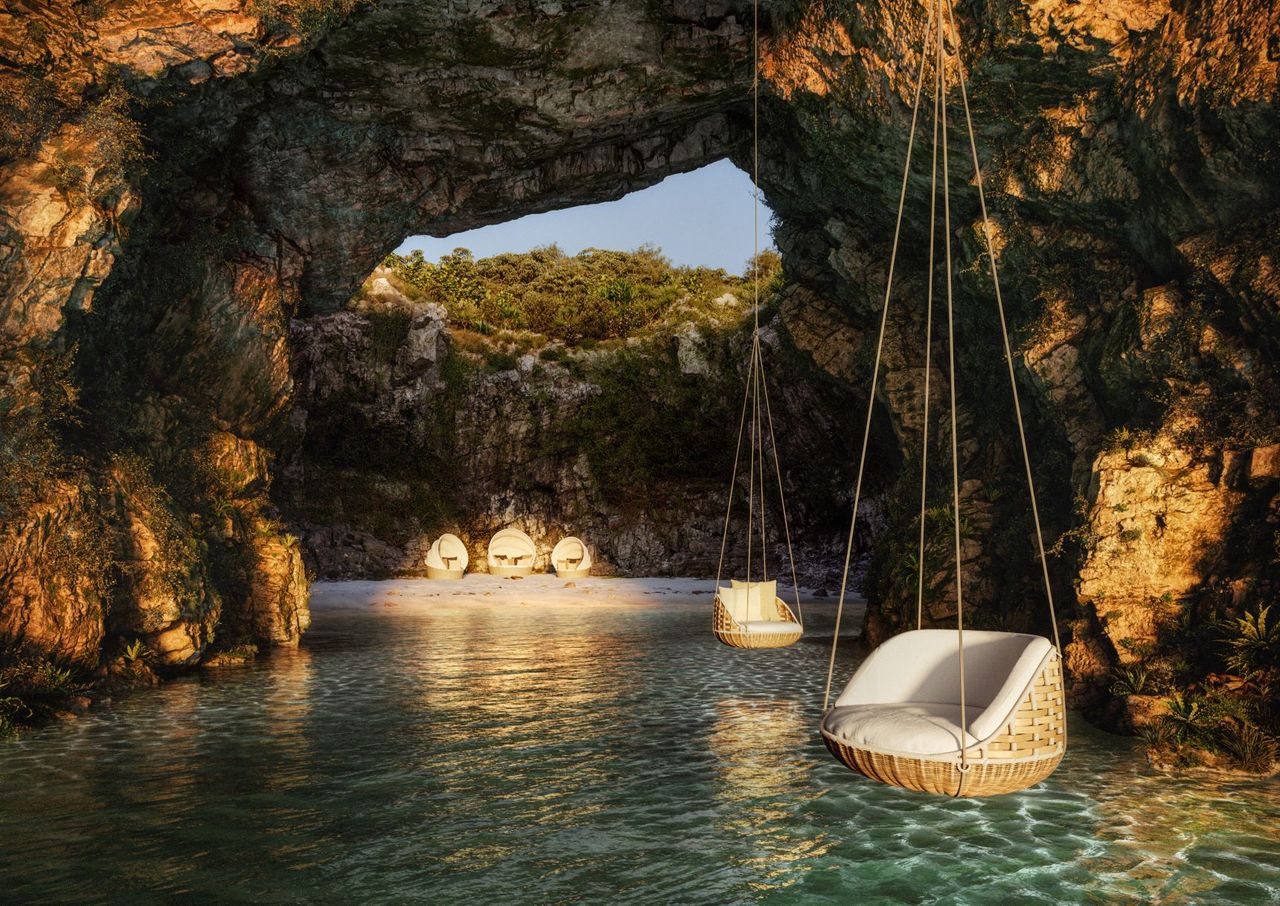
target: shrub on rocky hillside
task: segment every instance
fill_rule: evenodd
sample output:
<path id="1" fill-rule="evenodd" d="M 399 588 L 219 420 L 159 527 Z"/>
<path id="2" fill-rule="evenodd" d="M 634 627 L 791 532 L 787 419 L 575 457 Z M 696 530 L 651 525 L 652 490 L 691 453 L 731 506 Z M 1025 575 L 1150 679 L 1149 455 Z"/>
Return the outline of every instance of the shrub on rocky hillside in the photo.
<path id="1" fill-rule="evenodd" d="M 781 279 L 780 258 L 769 250 L 748 262 L 744 276 L 731 276 L 721 269 L 673 266 L 655 247 L 645 246 L 630 252 L 589 249 L 570 257 L 554 245 L 523 253 L 508 253 L 478 260 L 462 247 L 433 264 L 416 251 L 406 256 L 391 254 L 382 268 L 411 299 L 440 304 L 447 312 L 452 326 L 485 334 L 500 330 L 526 330 L 572 345 L 635 336 L 682 319 L 720 324 L 739 319 L 753 297 L 753 277 L 760 276 L 760 297 L 765 299 Z"/>

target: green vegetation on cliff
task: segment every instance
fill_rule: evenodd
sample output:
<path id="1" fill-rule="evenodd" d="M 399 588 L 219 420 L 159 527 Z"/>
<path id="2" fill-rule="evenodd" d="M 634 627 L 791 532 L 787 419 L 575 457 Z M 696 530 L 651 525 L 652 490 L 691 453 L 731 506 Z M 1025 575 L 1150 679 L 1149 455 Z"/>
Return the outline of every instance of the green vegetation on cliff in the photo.
<path id="1" fill-rule="evenodd" d="M 753 293 L 753 275 L 759 274 L 762 299 L 781 282 L 781 260 L 775 251 L 762 252 L 739 278 L 719 269 L 673 266 L 656 248 L 647 246 L 630 252 L 589 249 L 570 257 L 553 244 L 527 253 L 508 253 L 478 260 L 462 247 L 433 264 L 416 251 L 405 257 L 392 253 L 383 266 L 408 297 L 443 305 L 452 326 L 487 334 L 497 330 L 527 330 L 571 345 L 629 337 L 670 325 L 673 319 L 694 316 L 719 322 L 736 320 Z"/>

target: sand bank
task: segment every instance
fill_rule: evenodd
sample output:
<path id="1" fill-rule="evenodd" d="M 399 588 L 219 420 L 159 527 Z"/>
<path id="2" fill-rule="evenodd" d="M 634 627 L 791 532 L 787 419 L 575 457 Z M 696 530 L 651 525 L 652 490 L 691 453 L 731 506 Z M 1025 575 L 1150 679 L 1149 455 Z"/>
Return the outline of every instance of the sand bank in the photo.
<path id="1" fill-rule="evenodd" d="M 411 578 L 371 581 L 319 581 L 312 585 L 311 608 L 316 611 L 363 610 L 374 606 L 401 607 L 405 609 L 480 606 L 499 604 L 504 607 L 619 607 L 685 605 L 702 604 L 710 609 L 715 582 L 711 579 L 670 577 L 562 579 L 550 574 L 538 574 L 520 579 L 504 578 L 478 573 L 455 580 L 436 580 Z M 814 604 L 819 610 L 835 606 L 832 599 L 813 600 L 811 590 L 801 588 L 801 601 L 806 608 Z M 863 605 L 851 596 L 846 612 L 847 617 L 860 618 Z M 790 593 L 784 589 L 783 596 L 789 599 Z"/>

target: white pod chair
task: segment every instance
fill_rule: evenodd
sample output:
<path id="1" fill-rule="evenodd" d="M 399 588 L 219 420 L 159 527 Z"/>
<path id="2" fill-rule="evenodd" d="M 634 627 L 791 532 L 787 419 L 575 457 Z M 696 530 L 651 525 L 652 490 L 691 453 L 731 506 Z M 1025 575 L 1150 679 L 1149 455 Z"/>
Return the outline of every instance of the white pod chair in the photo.
<path id="1" fill-rule="evenodd" d="M 469 556 L 465 545 L 456 535 L 445 533 L 433 542 L 426 557 L 427 578 L 436 579 L 453 579 L 462 578 L 469 564 Z"/>

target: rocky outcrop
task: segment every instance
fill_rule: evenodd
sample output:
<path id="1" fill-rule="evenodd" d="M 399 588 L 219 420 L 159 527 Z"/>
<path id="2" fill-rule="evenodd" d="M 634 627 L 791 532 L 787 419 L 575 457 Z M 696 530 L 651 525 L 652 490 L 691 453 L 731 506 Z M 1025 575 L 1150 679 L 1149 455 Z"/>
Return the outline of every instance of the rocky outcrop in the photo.
<path id="1" fill-rule="evenodd" d="M 438 3 L 315 0 L 278 4 L 114 0 L 104 4 L 23 3 L 0 15 L 0 108 L 6 132 L 0 152 L 0 245 L 0 354 L 6 378 L 0 414 L 7 419 L 0 465 L 24 487 L 3 501 L 5 598 L 0 623 L 6 642 L 91 665 L 97 648 L 137 638 L 165 665 L 176 667 L 240 641 L 294 645 L 308 620 L 300 553 L 269 501 L 271 453 L 287 434 L 292 389 L 288 321 L 297 312 L 335 309 L 409 229 L 442 233 L 553 206 L 607 198 L 722 156 L 741 134 L 729 121 L 741 107 L 746 34 L 734 9 L 637 4 L 518 9 Z M 32 376 L 66 359 L 75 410 L 49 405 Z M 77 559 L 47 556 L 93 535 L 107 548 L 88 580 L 76 576 Z M 122 457 L 154 495 L 144 506 L 114 472 Z M 430 354 L 431 337 L 414 335 L 405 354 L 411 367 Z"/>
<path id="2" fill-rule="evenodd" d="M 0 561 L 0 588 L 5 606 L 0 611 L 0 630 L 6 638 L 22 639 L 29 648 L 56 653 L 59 657 L 86 667 L 95 665 L 103 638 L 106 603 L 95 561 L 101 552 L 93 542 L 99 527 L 89 491 L 61 481 L 47 489 L 45 499 L 30 506 L 21 521 L 10 522 L 1 541 L 4 561 Z"/>
<path id="3" fill-rule="evenodd" d="M 448 530 L 470 547 L 472 570 L 483 571 L 488 540 L 500 527 L 517 526 L 533 538 L 540 552 L 535 568 L 548 570 L 551 548 L 565 535 L 579 535 L 592 547 L 596 575 L 704 575 L 717 569 L 741 378 L 748 347 L 743 303 L 730 294 L 712 304 L 739 314 L 732 329 L 686 320 L 667 333 L 633 339 L 614 348 L 575 351 L 533 335 L 523 339 L 530 348 L 514 354 L 504 339 L 468 335 L 463 349 L 438 305 L 411 303 L 376 275 L 365 290 L 377 307 L 294 321 L 295 403 L 274 498 L 298 526 L 309 561 L 319 577 L 421 575 L 430 541 Z M 836 547 L 843 530 L 829 517 L 832 502 L 799 492 L 803 486 L 832 484 L 827 462 L 806 456 L 805 439 L 845 434 L 847 407 L 819 405 L 842 397 L 837 386 L 805 362 L 775 329 L 765 328 L 770 360 L 790 364 L 775 384 L 778 425 L 797 509 L 793 514 L 806 579 L 822 584 L 832 564 L 812 562 Z M 778 524 L 771 526 L 777 558 L 785 551 Z M 731 537 L 740 541 L 743 507 L 738 507 Z M 660 434 L 652 443 L 627 433 Z"/>

